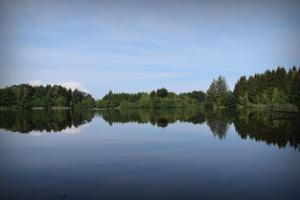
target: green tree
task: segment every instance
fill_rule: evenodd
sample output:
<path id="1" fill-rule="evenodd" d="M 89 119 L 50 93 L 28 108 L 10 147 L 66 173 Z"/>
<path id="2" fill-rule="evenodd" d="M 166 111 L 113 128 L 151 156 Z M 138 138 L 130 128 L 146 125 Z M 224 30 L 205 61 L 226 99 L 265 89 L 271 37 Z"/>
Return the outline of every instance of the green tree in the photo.
<path id="1" fill-rule="evenodd" d="M 1 91 L 1 102 L 2 106 L 10 107 L 14 105 L 15 105 L 16 100 L 16 96 L 15 95 L 12 91 L 12 90 L 8 88 Z"/>
<path id="2" fill-rule="evenodd" d="M 145 93 L 144 93 L 141 97 L 139 101 L 139 106 L 143 108 L 147 107 L 151 107 L 151 98 L 149 94 Z"/>
<path id="3" fill-rule="evenodd" d="M 300 109 L 300 67 L 296 73 L 295 72 L 292 78 L 291 85 L 291 98 L 292 104 L 293 102 L 296 106 L 297 104 L 298 109 Z"/>
<path id="4" fill-rule="evenodd" d="M 90 97 L 87 97 L 89 98 L 84 98 L 86 99 L 82 100 L 81 104 L 81 108 L 94 108 L 96 105 L 96 103 L 94 99 Z"/>
<path id="5" fill-rule="evenodd" d="M 66 98 L 63 96 L 59 96 L 56 100 L 55 105 L 61 107 L 66 106 Z"/>
<path id="6" fill-rule="evenodd" d="M 249 103 L 249 99 L 248 94 L 246 91 L 243 96 L 239 96 L 239 101 L 240 105 L 244 107 L 244 108 L 248 107 Z"/>
<path id="7" fill-rule="evenodd" d="M 272 94 L 272 104 L 277 104 L 281 103 L 281 98 L 280 93 L 278 89 L 279 88 L 274 88 Z"/>
<path id="8" fill-rule="evenodd" d="M 225 78 L 221 76 L 219 76 L 217 80 L 214 79 L 211 84 L 207 92 L 205 99 L 205 106 L 210 107 L 214 107 L 214 108 L 218 107 L 225 106 L 228 104 L 228 92 L 229 92 L 227 84 Z"/>
<path id="9" fill-rule="evenodd" d="M 157 89 L 156 94 L 158 97 L 162 98 L 166 98 L 168 95 L 169 94 L 167 89 L 163 88 L 159 89 Z"/>

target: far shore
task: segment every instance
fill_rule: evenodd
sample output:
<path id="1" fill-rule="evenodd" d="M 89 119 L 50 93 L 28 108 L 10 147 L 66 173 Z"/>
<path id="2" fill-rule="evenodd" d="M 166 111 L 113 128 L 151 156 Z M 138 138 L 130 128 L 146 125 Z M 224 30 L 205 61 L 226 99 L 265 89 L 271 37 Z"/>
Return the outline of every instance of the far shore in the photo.
<path id="1" fill-rule="evenodd" d="M 0 111 L 10 111 L 35 110 L 97 110 L 131 110 L 137 110 L 158 109 L 186 109 L 190 108 L 195 109 L 199 108 L 200 109 L 209 109 L 202 106 L 198 106 L 192 105 L 191 106 L 181 107 L 124 107 L 126 108 L 119 107 L 109 108 L 111 107 L 103 108 L 88 108 L 68 107 L 66 106 L 62 107 L 54 106 L 49 108 L 41 107 L 34 107 L 27 109 L 22 109 L 15 107 L 0 107 Z M 223 106 L 215 108 L 209 108 L 212 110 L 223 110 L 230 109 L 228 110 L 247 111 L 260 111 L 281 112 L 299 112 L 299 111 L 296 106 L 290 104 L 282 105 L 265 105 L 259 104 L 261 105 L 250 105 L 246 107 L 240 106 L 235 107 L 237 108 L 231 108 Z"/>

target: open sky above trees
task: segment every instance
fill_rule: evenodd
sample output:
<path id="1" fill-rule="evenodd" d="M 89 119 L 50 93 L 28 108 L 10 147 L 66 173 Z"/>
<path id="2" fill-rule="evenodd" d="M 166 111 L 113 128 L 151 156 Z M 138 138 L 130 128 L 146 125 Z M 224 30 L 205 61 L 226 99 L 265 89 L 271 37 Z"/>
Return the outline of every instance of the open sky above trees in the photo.
<path id="1" fill-rule="evenodd" d="M 278 1 L 178 1 L 174 0 L 148 1 L 113 0 L 109 1 L 67 1 L 25 1 L 3 0 L 0 4 L 0 68 L 1 72 L 0 87 L 23 83 L 29 83 L 33 85 L 59 84 L 73 89 L 77 88 L 83 91 L 91 93 L 96 98 L 102 97 L 110 90 L 117 92 L 130 92 L 145 91 L 149 92 L 153 89 L 164 87 L 175 92 L 185 92 L 195 90 L 207 90 L 212 80 L 220 75 L 225 77 L 230 89 L 233 90 L 235 82 L 241 77 L 263 72 L 268 69 L 275 69 L 279 65 L 289 68 L 295 65 L 300 67 L 300 44 L 299 40 L 300 30 L 300 5 L 299 1 L 284 0 Z"/>

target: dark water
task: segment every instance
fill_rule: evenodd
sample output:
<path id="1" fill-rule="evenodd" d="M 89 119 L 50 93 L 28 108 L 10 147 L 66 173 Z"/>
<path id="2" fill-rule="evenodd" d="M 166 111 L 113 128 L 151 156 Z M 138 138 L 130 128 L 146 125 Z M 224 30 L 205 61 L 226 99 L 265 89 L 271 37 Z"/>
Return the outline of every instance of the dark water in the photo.
<path id="1" fill-rule="evenodd" d="M 269 113 L 245 112 L 238 113 L 226 111 L 210 112 L 188 109 L 171 109 L 165 110 L 89 111 L 54 111 L 0 112 L 0 199 L 158 199 L 300 199 L 300 122 L 299 114 L 293 113 Z"/>

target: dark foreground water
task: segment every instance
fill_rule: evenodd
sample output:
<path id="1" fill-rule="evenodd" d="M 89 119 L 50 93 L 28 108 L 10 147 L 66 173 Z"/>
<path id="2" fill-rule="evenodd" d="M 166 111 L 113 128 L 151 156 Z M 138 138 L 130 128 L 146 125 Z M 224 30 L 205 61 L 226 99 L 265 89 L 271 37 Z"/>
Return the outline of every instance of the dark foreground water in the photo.
<path id="1" fill-rule="evenodd" d="M 300 122 L 298 114 L 268 113 L 260 113 L 246 112 L 241 113 L 225 112 L 202 112 L 198 110 L 188 109 L 183 110 L 171 109 L 167 110 L 89 111 L 56 111 L 0 112 L 0 199 L 131 199 L 186 199 L 300 199 Z"/>

